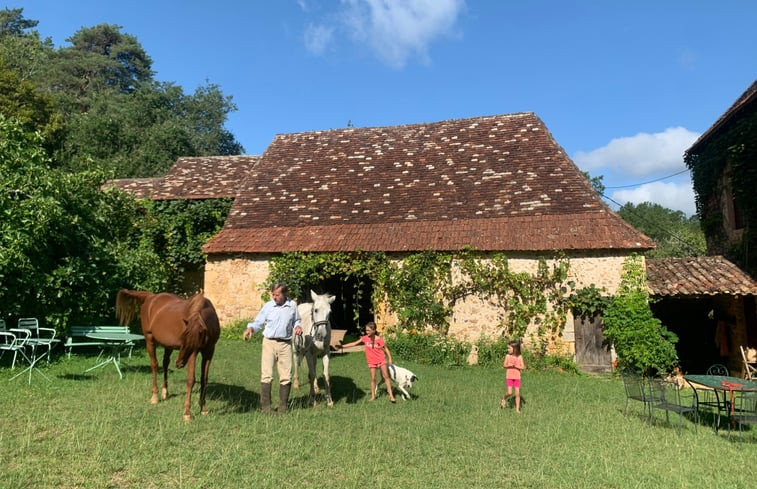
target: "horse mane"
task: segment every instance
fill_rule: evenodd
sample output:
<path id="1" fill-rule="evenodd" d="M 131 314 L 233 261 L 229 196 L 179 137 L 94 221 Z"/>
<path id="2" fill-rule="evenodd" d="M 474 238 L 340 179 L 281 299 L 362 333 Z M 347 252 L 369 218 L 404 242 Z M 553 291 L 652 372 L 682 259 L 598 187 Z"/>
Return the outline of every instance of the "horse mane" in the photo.
<path id="1" fill-rule="evenodd" d="M 186 326 L 182 332 L 181 337 L 181 342 L 185 351 L 195 351 L 200 349 L 206 344 L 208 336 L 208 327 L 203 313 L 206 307 L 209 302 L 202 293 L 198 293 L 189 300 L 185 320 Z"/>
<path id="2" fill-rule="evenodd" d="M 121 289 L 117 294 L 116 303 L 116 316 L 118 319 L 120 325 L 127 325 L 133 321 L 138 315 L 140 306 L 149 297 L 155 294 L 145 291 L 138 291 L 125 289 Z"/>

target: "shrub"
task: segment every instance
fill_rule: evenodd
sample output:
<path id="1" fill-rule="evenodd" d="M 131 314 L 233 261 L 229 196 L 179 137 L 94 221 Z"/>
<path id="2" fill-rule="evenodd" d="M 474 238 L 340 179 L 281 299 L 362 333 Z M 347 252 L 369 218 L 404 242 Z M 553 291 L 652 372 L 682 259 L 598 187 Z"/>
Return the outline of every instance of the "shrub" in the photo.
<path id="1" fill-rule="evenodd" d="M 626 367 L 645 374 L 668 371 L 677 363 L 677 355 L 674 344 L 679 340 L 676 335 L 668 330 L 653 315 L 650 309 L 643 264 L 637 255 L 626 260 L 618 294 L 610 302 L 605 311 L 603 319 L 605 337 L 613 343 L 621 367 Z"/>

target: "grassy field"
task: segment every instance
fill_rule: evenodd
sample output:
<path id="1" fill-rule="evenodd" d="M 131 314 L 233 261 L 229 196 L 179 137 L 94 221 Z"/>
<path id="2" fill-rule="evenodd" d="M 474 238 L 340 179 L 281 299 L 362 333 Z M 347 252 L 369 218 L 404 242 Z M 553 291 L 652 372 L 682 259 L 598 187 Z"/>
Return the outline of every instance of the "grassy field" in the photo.
<path id="1" fill-rule="evenodd" d="M 659 414 L 653 427 L 642 420 L 640 405 L 633 404 L 628 417 L 623 416 L 624 397 L 622 383 L 616 379 L 549 372 L 525 372 L 523 413 L 498 409 L 504 381 L 504 371 L 471 367 L 440 367 L 401 362 L 421 377 L 413 391 L 417 398 L 392 405 L 385 393 L 375 402 L 368 402 L 369 375 L 362 352 L 333 357 L 331 369 L 335 407 L 306 408 L 307 390 L 294 391 L 293 408 L 286 416 L 265 416 L 258 412 L 260 344 L 221 339 L 211 371 L 208 417 L 199 416 L 195 395 L 193 404 L 194 420 L 184 423 L 181 416 L 186 372 L 171 368 L 168 401 L 149 405 L 149 363 L 143 350 L 135 351 L 120 381 L 112 365 L 84 375 L 96 358 L 82 355 L 59 359 L 45 370 L 52 383 L 35 375 L 31 387 L 21 377 L 12 381 L 7 356 L 1 360 L 0 445 L 1 449 L 0 488 L 320 488 L 330 487 L 363 488 L 614 488 L 755 487 L 757 435 L 751 432 L 742 446 L 702 424 L 695 433 L 694 424 L 686 419 L 680 438 Z"/>

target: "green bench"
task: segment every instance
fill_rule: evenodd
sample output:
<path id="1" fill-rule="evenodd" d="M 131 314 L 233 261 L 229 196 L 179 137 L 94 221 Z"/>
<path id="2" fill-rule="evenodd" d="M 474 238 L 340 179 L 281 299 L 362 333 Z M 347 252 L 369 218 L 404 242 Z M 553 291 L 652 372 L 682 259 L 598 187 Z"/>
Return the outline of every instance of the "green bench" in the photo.
<path id="1" fill-rule="evenodd" d="M 106 342 L 93 339 L 86 336 L 91 333 L 130 333 L 129 326 L 70 326 L 69 331 L 64 344 L 68 358 L 70 358 L 71 350 L 75 347 L 100 347 L 102 352 L 102 347 L 107 346 Z M 130 341 L 129 345 L 129 357 L 131 357 L 132 349 L 134 344 Z"/>

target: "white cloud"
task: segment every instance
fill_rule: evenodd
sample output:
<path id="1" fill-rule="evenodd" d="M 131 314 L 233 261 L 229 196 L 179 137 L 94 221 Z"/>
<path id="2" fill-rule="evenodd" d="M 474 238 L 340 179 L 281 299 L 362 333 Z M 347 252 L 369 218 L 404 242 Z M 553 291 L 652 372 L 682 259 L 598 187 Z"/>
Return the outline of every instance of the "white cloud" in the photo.
<path id="1" fill-rule="evenodd" d="M 679 171 L 684 168 L 683 154 L 698 138 L 699 134 L 682 127 L 673 127 L 659 133 L 640 133 L 634 136 L 617 138 L 610 141 L 607 145 L 589 152 L 578 151 L 572 158 L 580 168 L 593 174 L 601 174 L 597 169 L 607 169 L 619 176 L 642 179 L 651 175 L 662 175 Z"/>
<path id="2" fill-rule="evenodd" d="M 313 54 L 320 55 L 326 51 L 333 40 L 334 29 L 321 25 L 317 25 L 309 24 L 306 29 L 304 35 L 306 49 Z"/>
<path id="3" fill-rule="evenodd" d="M 450 35 L 458 17 L 465 7 L 465 0 L 342 0 L 343 9 L 336 15 L 334 23 L 356 42 L 369 46 L 383 62 L 394 68 L 402 68 L 411 56 L 416 56 L 424 63 L 429 62 L 428 47 L 435 40 L 446 35 Z M 323 52 L 316 49 L 325 49 L 326 45 L 317 41 L 333 42 L 334 28 L 310 26 L 306 35 L 306 45 L 310 51 L 319 54 Z"/>
<path id="4" fill-rule="evenodd" d="M 658 204 L 666 208 L 683 212 L 688 216 L 693 216 L 696 212 L 694 191 L 690 180 L 677 183 L 656 182 L 645 184 L 633 189 L 627 189 L 615 191 L 611 194 L 611 198 L 622 205 L 628 202 L 631 202 L 638 205 L 644 202 L 649 202 Z"/>

